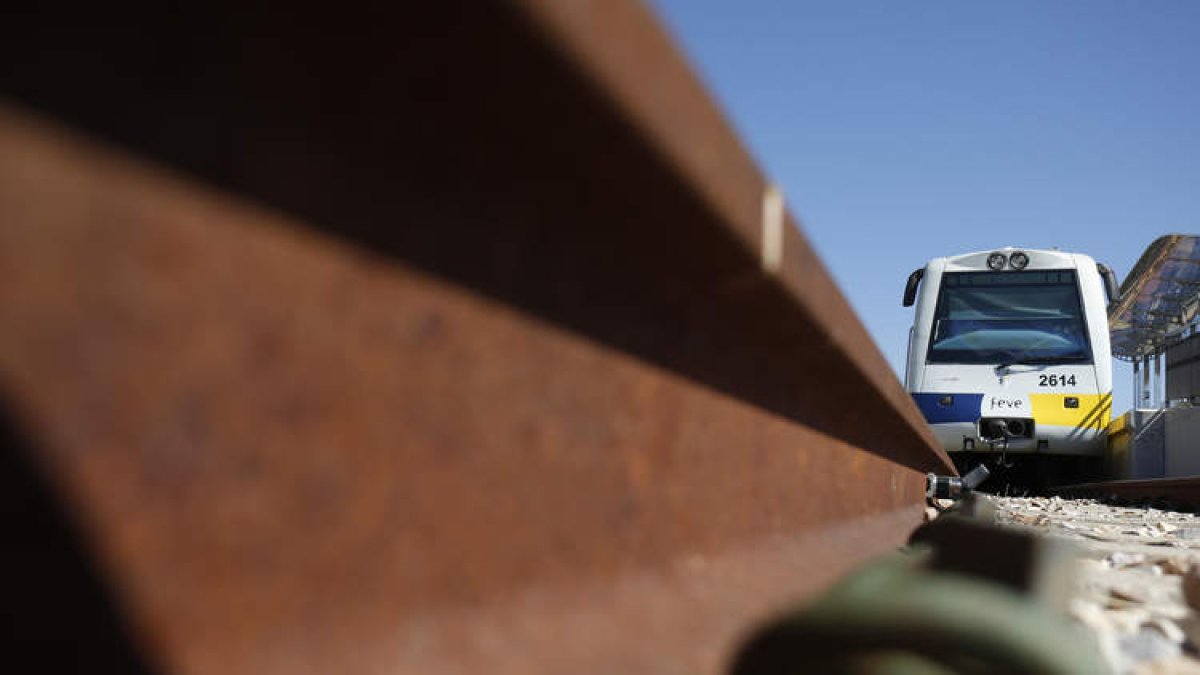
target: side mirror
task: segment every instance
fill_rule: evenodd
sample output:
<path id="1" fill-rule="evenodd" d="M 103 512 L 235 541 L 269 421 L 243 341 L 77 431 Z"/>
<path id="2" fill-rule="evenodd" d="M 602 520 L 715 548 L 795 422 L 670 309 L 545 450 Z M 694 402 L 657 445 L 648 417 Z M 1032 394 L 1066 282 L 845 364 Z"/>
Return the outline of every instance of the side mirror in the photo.
<path id="1" fill-rule="evenodd" d="M 1117 300 L 1119 296 L 1119 288 L 1117 282 L 1116 276 L 1112 269 L 1106 265 L 1101 263 L 1097 263 L 1097 268 L 1103 280 L 1105 289 L 1109 304 L 1111 304 Z"/>
<path id="2" fill-rule="evenodd" d="M 915 300 L 917 290 L 924 273 L 924 268 L 919 268 L 911 273 L 908 278 L 903 298 L 903 306 L 906 307 L 912 306 Z"/>

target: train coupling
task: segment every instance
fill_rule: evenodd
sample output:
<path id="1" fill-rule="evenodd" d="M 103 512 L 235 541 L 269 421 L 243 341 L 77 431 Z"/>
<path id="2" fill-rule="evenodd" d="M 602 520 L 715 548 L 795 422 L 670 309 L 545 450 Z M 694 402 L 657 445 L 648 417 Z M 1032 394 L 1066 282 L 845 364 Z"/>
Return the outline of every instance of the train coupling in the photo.
<path id="1" fill-rule="evenodd" d="M 1027 418 L 984 418 L 979 420 L 979 435 L 985 442 L 992 443 L 1006 442 L 1010 439 L 1029 439 L 1034 437 L 1034 420 Z"/>

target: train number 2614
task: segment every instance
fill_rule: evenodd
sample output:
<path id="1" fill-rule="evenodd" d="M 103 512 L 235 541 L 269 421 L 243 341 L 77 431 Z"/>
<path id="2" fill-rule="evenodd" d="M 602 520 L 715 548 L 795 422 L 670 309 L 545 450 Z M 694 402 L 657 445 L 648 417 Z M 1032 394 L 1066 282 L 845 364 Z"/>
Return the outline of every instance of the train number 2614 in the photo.
<path id="1" fill-rule="evenodd" d="M 1039 374 L 1039 386 L 1045 387 L 1066 386 L 1072 386 L 1076 385 L 1076 375 Z"/>

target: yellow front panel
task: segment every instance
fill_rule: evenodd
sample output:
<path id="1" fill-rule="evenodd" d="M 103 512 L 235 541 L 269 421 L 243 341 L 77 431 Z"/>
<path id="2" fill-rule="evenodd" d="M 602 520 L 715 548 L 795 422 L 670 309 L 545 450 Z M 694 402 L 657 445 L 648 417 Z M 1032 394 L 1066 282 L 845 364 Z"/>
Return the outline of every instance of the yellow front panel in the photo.
<path id="1" fill-rule="evenodd" d="M 1030 400 L 1033 411 L 1033 417 L 1037 426 L 1048 425 L 1095 429 L 1106 429 L 1111 421 L 1112 394 L 1030 394 Z M 1079 408 L 1066 408 L 1063 401 L 1069 396 L 1079 399 Z"/>

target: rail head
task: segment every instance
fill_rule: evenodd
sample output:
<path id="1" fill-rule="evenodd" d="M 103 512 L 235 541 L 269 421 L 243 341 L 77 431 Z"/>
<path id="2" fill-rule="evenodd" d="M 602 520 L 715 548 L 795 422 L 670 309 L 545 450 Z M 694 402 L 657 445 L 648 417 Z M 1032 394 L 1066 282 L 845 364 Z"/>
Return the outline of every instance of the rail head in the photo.
<path id="1" fill-rule="evenodd" d="M 926 473 L 951 466 L 811 248 L 650 13 L 632 2 L 462 2 L 280 9 L 217 4 L 154 9 L 135 28 L 103 10 L 41 6 L 0 25 L 0 54 L 29 67 L 0 72 L 0 221 L 0 324 L 0 394 L 28 439 L 29 465 L 68 512 L 139 648 L 165 670 L 381 669 L 399 664 L 520 672 L 549 663 L 571 671 L 619 654 L 633 671 L 656 672 L 668 661 L 714 672 L 748 621 L 831 580 L 838 571 L 900 541 L 921 518 Z"/>

